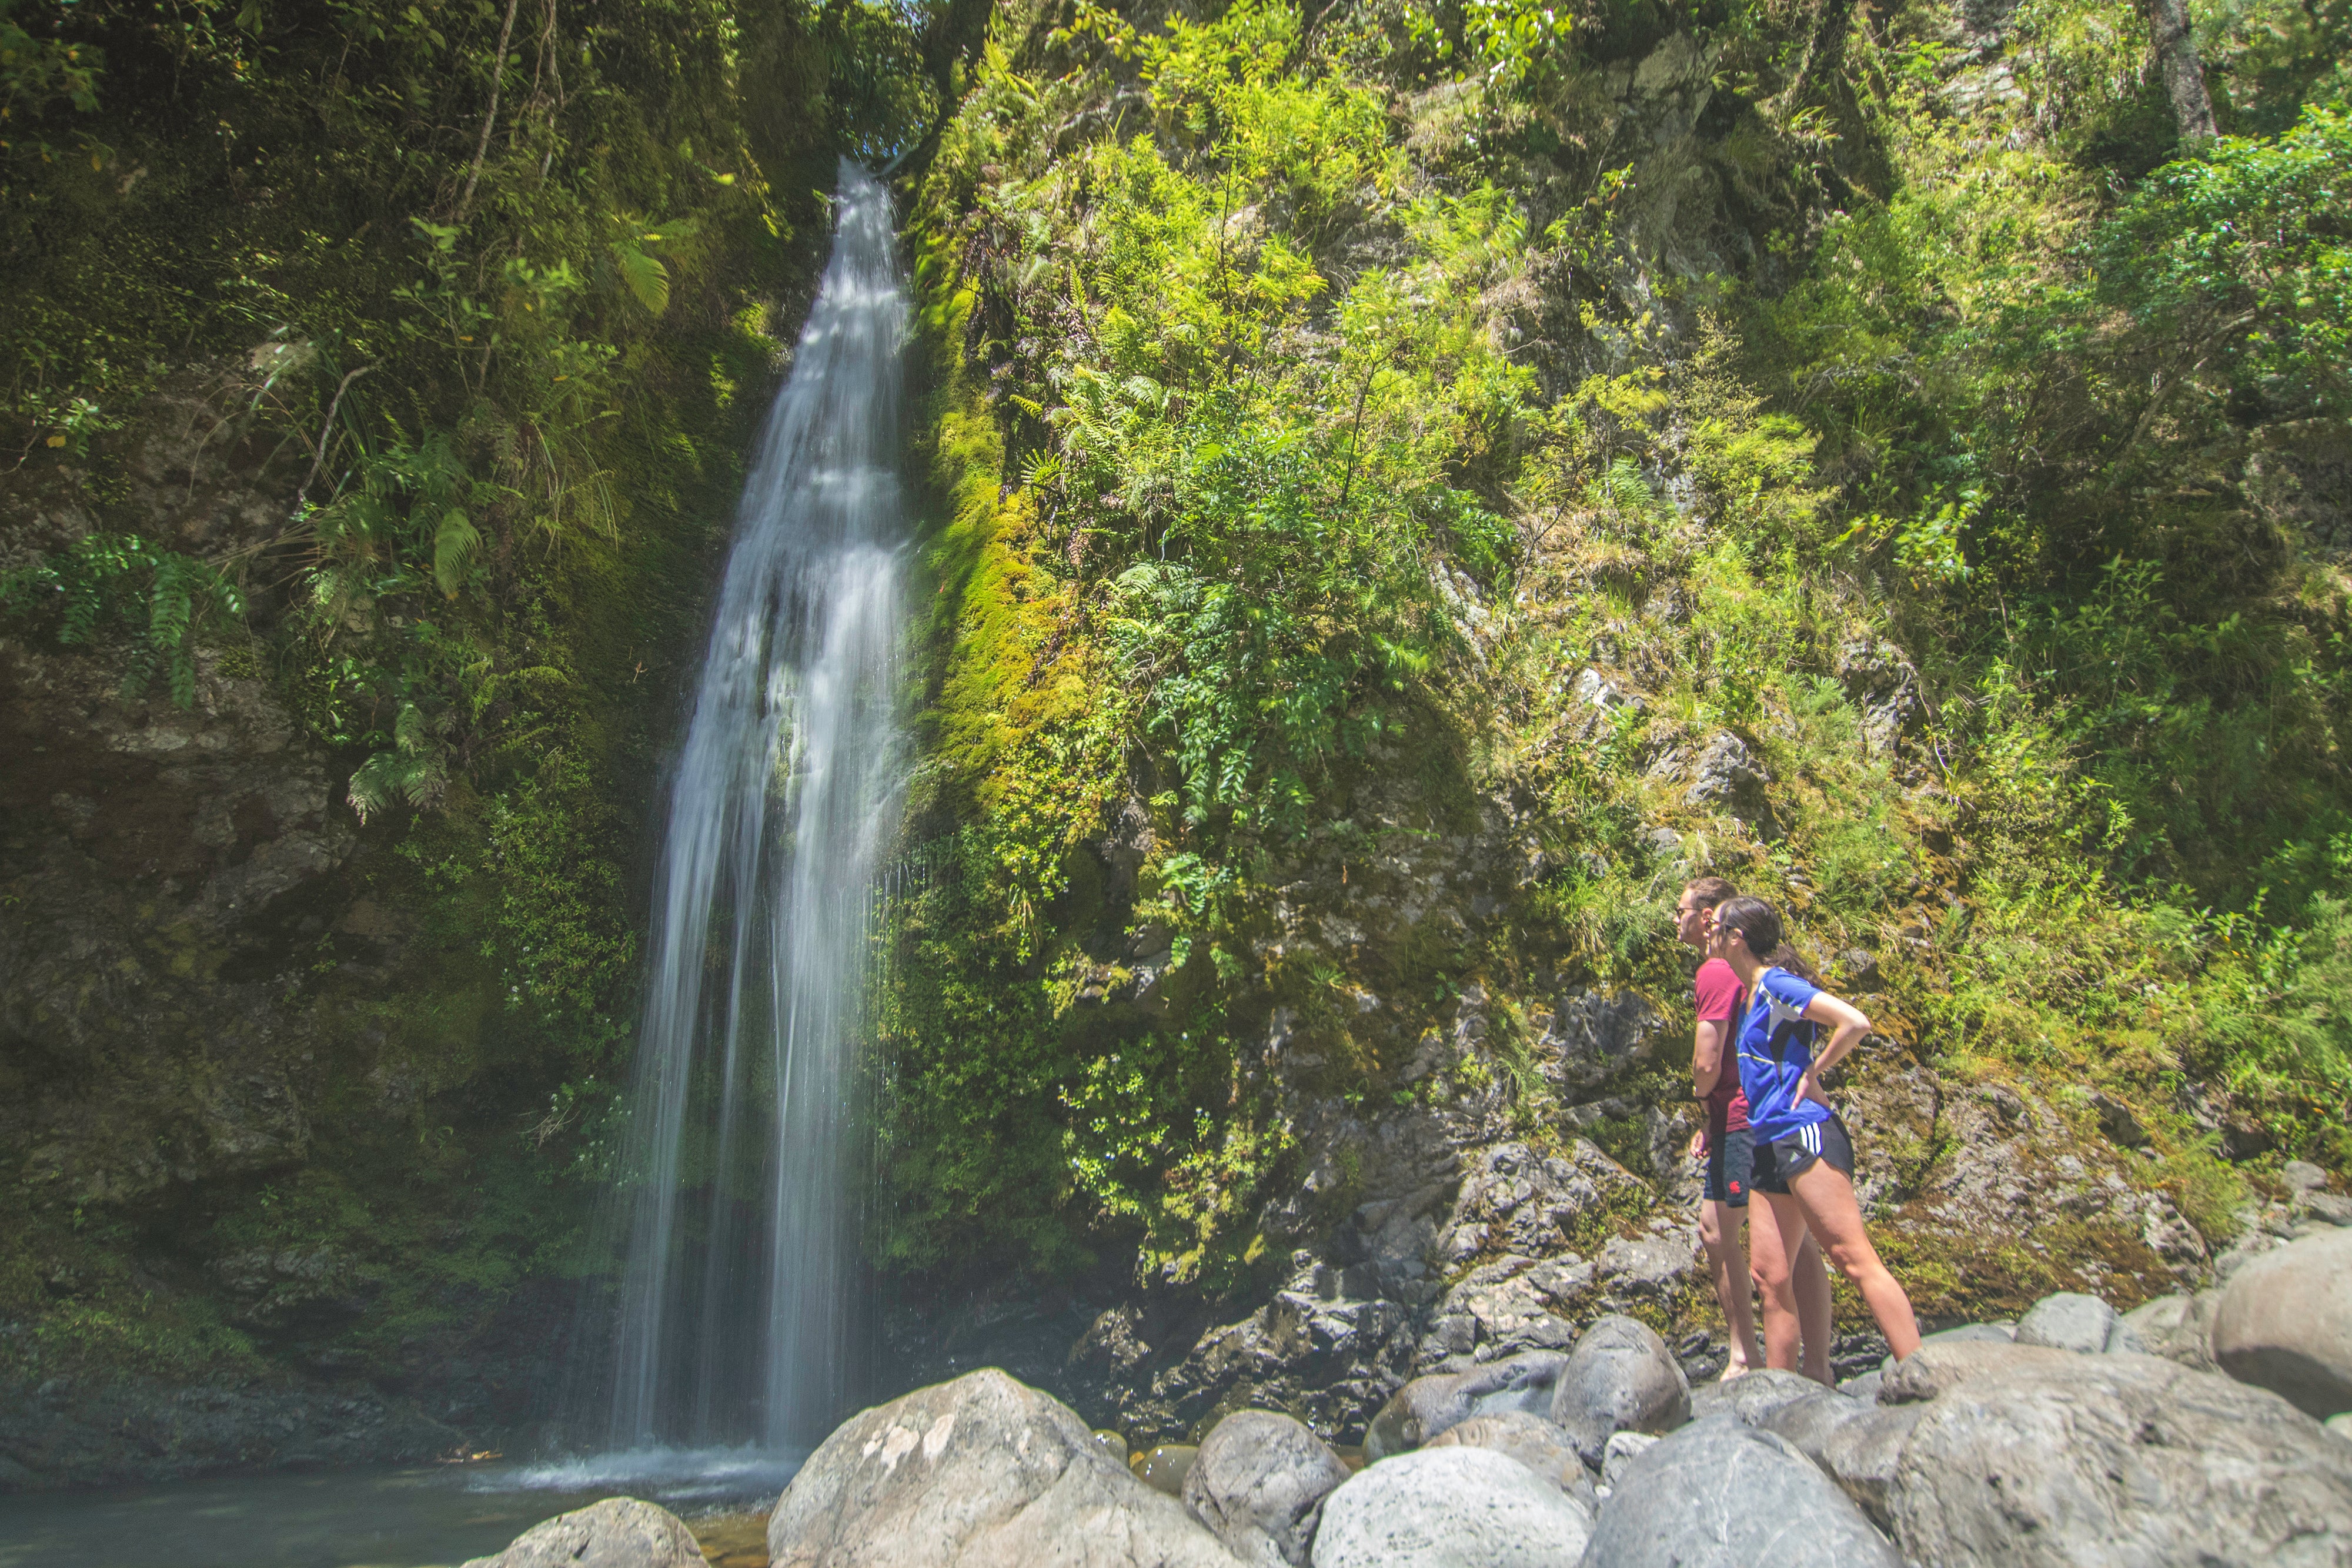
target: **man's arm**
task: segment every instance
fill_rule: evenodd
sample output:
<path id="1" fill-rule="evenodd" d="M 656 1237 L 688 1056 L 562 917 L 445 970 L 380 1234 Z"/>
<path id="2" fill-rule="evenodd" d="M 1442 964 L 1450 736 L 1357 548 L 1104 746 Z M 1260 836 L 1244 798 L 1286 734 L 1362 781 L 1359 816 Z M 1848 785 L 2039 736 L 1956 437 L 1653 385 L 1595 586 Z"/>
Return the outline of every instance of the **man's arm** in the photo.
<path id="1" fill-rule="evenodd" d="M 1726 1021 L 1702 1020 L 1696 1023 L 1692 1072 L 1696 1094 L 1704 1099 L 1713 1092 L 1721 1076 L 1723 1045 L 1727 1028 Z"/>

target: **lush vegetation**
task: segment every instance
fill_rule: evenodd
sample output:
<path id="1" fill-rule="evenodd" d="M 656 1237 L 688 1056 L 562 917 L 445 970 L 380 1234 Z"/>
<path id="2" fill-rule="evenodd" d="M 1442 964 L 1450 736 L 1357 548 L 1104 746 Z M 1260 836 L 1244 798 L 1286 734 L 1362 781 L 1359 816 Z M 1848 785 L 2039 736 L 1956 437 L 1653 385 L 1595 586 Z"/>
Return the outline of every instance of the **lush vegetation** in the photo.
<path id="1" fill-rule="evenodd" d="M 835 154 L 896 152 L 933 122 L 941 83 L 917 13 L 858 5 L 540 2 L 5 0 L 0 5 L 0 255 L 10 280 L 0 328 L 0 606 L 8 633 L 115 660 L 130 699 L 190 706 L 205 679 L 261 680 L 295 716 L 370 837 L 347 890 L 384 912 L 409 960 L 385 978 L 368 935 L 311 925 L 266 966 L 303 977 L 277 1005 L 316 1023 L 336 1060 L 312 1118 L 321 1153 L 298 1174 L 204 1192 L 185 1212 L 11 1212 L 0 1245 L 0 1296 L 39 1325 L 43 1354 L 165 1367 L 198 1364 L 242 1343 L 191 1291 L 158 1297 L 131 1260 L 163 1228 L 195 1256 L 331 1245 L 342 1259 L 337 1289 L 373 1301 L 357 1350 L 381 1365 L 486 1310 L 524 1277 L 580 1269 L 579 1228 L 601 1178 L 636 983 L 637 864 L 656 768 L 743 465 L 823 247 Z"/>
<path id="2" fill-rule="evenodd" d="M 2183 142 L 2133 11 L 2062 0 L 2021 8 L 1986 64 L 1951 43 L 1940 7 L 1307 7 L 1251 0 L 1202 16 L 1081 4 L 1003 9 L 917 205 L 942 524 L 922 885 L 899 909 L 888 1031 L 898 1054 L 885 1254 L 904 1266 L 1012 1258 L 1053 1269 L 1092 1244 L 1138 1239 L 1147 1272 L 1226 1282 L 1262 1251 L 1255 1205 L 1296 1141 L 1254 1054 L 1277 1006 L 1307 1021 L 1350 1105 L 1399 1094 L 1398 1068 L 1337 1002 L 1378 966 L 1405 1041 L 1474 978 L 1516 1007 L 1554 967 L 1678 1003 L 1683 976 L 1664 915 L 1686 866 L 1710 862 L 1784 902 L 1814 952 L 1875 956 L 1882 1023 L 1949 1077 L 2025 1082 L 2094 1128 L 2094 1091 L 2134 1107 L 2165 1182 L 2210 1237 L 2232 1230 L 2244 1157 L 2268 1148 L 2341 1165 L 2352 1061 L 2344 771 L 2347 273 L 2345 12 L 2261 4 L 2199 15 L 2221 140 Z M 1430 826 L 1459 831 L 1483 797 L 1529 813 L 1550 865 L 1473 939 L 1354 959 L 1269 943 L 1281 883 L 1342 871 L 1370 780 L 1416 775 Z M 1744 736 L 1773 778 L 1768 821 L 1687 800 L 1689 758 L 1723 728 Z M 1664 155 L 1617 131 L 1635 64 L 1654 97 L 1706 84 L 1699 138 Z M 1159 949 L 1158 1000 L 1121 1008 Z M 1519 1078 L 1529 1122 L 1545 1121 L 1541 1082 Z"/>
<path id="3" fill-rule="evenodd" d="M 379 1359 L 532 1275 L 581 1269 L 581 1202 L 604 1173 L 636 958 L 636 845 L 717 541 L 816 245 L 833 156 L 907 154 L 931 491 L 919 781 L 887 936 L 877 1259 L 898 1271 L 1069 1268 L 1129 1244 L 1157 1277 L 1225 1289 L 1272 1265 L 1258 1208 L 1309 1159 L 1262 1048 L 1278 1027 L 1320 1064 L 1288 1080 L 1361 1112 L 1414 1101 L 1404 1059 L 1466 993 L 1486 997 L 1489 1054 L 1533 1136 L 1557 1134 L 1528 1015 L 1572 983 L 1683 993 L 1665 913 L 1688 869 L 1717 867 L 1784 903 L 1815 954 L 1873 956 L 1883 1029 L 1950 1079 L 2025 1082 L 2095 1132 L 2094 1092 L 2129 1106 L 2181 1207 L 2218 1239 L 2266 1159 L 2352 1160 L 2352 791 L 2345 777 L 2352 246 L 2352 10 L 2320 0 L 2215 0 L 2197 23 L 2220 138 L 2183 140 L 2137 12 L 2105 0 L 2027 0 L 1979 54 L 1934 5 L 1248 1 L 1179 10 L 1046 0 L 980 7 L 370 0 L 0 0 L 0 606 L 10 633 L 113 659 L 132 698 L 188 706 L 209 679 L 266 680 L 324 749 L 373 847 L 352 892 L 396 913 L 416 962 L 394 990 L 339 970 L 349 933 L 307 936 L 297 992 L 350 1057 L 319 1117 L 334 1152 L 188 1216 L 213 1253 L 334 1243 L 376 1291 L 363 1347 Z M 45 1350 L 173 1368 L 243 1351 L 200 1307 L 167 1322 L 131 1268 L 131 1218 L 42 1211 L 0 1228 L 0 1296 L 40 1322 Z M 1281 911 L 1503 819 L 1528 855 L 1476 920 L 1364 946 L 1285 937 Z M 1693 797 L 1693 759 L 1729 730 L 1771 775 L 1768 804 Z M 156 467 L 177 486 L 283 501 L 266 520 L 157 501 Z M 1638 1162 L 1641 1124 L 1618 1117 L 1594 1131 Z"/>

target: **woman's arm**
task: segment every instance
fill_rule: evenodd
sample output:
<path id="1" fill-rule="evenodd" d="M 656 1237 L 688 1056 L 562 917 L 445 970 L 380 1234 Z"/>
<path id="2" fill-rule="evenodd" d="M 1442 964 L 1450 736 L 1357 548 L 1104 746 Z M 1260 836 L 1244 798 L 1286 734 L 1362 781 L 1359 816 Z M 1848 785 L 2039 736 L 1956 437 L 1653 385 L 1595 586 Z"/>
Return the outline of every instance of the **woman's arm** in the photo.
<path id="1" fill-rule="evenodd" d="M 1816 1052 L 1797 1090 L 1796 1097 L 1828 1104 L 1822 1084 L 1822 1078 L 1871 1030 L 1870 1020 L 1852 1005 L 1824 991 L 1815 993 L 1802 1015 L 1811 1021 L 1828 1021 L 1834 1027 L 1827 1042 Z"/>

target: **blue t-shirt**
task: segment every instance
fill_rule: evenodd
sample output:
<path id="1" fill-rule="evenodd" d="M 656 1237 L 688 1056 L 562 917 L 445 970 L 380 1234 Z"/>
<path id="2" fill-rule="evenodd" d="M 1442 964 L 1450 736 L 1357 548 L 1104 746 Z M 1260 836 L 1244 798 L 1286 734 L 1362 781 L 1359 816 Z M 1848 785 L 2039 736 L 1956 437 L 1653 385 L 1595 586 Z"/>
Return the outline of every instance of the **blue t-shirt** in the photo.
<path id="1" fill-rule="evenodd" d="M 1796 1101 L 1797 1086 L 1811 1062 L 1821 1026 L 1803 1019 L 1804 1010 L 1820 990 L 1798 976 L 1778 967 L 1764 970 L 1758 977 L 1751 1004 L 1739 1027 L 1737 1042 L 1738 1065 L 1753 1136 L 1759 1146 L 1794 1134 L 1802 1127 L 1829 1120 L 1831 1112 L 1817 1101 Z"/>

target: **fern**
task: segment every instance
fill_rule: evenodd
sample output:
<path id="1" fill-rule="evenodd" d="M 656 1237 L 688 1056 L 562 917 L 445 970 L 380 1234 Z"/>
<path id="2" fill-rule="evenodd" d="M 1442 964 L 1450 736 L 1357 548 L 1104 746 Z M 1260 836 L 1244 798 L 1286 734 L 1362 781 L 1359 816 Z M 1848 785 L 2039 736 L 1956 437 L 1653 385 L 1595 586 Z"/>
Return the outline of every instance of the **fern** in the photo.
<path id="1" fill-rule="evenodd" d="M 451 507 L 445 513 L 435 536 L 433 570 L 436 582 L 447 599 L 455 599 L 479 545 L 479 534 L 463 508 Z"/>
<path id="2" fill-rule="evenodd" d="M 1631 455 L 1621 455 L 1615 457 L 1598 483 L 1599 488 L 1607 500 L 1622 511 L 1636 518 L 1645 517 L 1656 505 L 1656 496 Z"/>
<path id="3" fill-rule="evenodd" d="M 421 810 L 438 804 L 447 787 L 447 754 L 441 738 L 452 724 L 448 715 L 428 716 L 415 702 L 404 702 L 394 720 L 393 749 L 376 752 L 355 771 L 347 789 L 347 800 L 362 821 L 400 800 Z"/>
<path id="4" fill-rule="evenodd" d="M 665 312 L 668 302 L 670 287 L 668 271 L 660 260 L 646 255 L 632 241 L 614 241 L 610 248 L 623 281 L 630 292 L 650 313 L 658 316 Z"/>
<path id="5" fill-rule="evenodd" d="M 0 608 L 29 614 L 56 596 L 60 611 L 56 636 L 64 646 L 88 646 L 100 642 L 110 625 L 129 638 L 123 689 L 126 699 L 136 699 L 160 670 L 176 706 L 193 708 L 195 696 L 194 643 L 198 629 L 212 612 L 240 619 L 246 610 L 240 591 L 215 567 L 190 556 L 155 548 L 139 536 L 92 534 L 58 554 L 0 578 Z"/>

